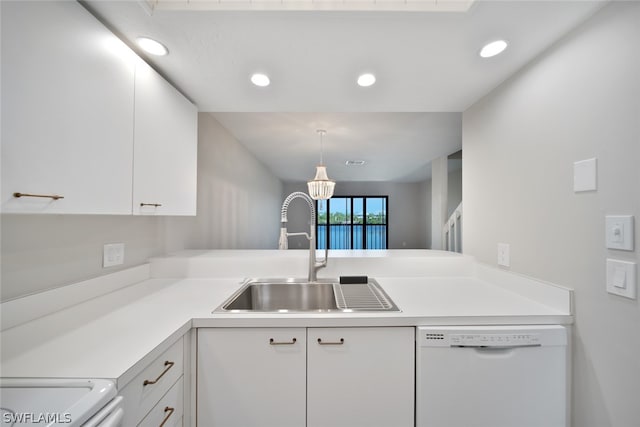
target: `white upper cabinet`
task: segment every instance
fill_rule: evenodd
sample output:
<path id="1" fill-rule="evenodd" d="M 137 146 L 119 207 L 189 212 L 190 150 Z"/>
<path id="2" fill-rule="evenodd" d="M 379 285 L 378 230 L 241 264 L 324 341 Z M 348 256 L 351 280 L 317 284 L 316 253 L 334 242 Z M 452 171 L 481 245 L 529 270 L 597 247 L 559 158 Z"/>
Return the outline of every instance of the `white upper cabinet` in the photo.
<path id="1" fill-rule="evenodd" d="M 133 213 L 144 215 L 196 215 L 197 163 L 197 108 L 147 64 L 141 62 L 136 69 L 135 86 L 135 122 L 133 196 Z"/>
<path id="2" fill-rule="evenodd" d="M 131 214 L 134 111 L 134 78 L 135 62 L 133 52 L 76 2 L 61 1 L 57 2 L 1 2 L 2 76 L 2 171 L 1 200 L 2 212 L 121 214 Z M 14 193 L 64 197 L 56 200 L 48 197 L 14 197 Z"/>
<path id="3" fill-rule="evenodd" d="M 135 214 L 196 215 L 197 155 L 197 108 L 152 69 L 78 3 L 69 1 L 24 2 L 1 2 L 2 75 L 1 212 L 21 213 Z"/>

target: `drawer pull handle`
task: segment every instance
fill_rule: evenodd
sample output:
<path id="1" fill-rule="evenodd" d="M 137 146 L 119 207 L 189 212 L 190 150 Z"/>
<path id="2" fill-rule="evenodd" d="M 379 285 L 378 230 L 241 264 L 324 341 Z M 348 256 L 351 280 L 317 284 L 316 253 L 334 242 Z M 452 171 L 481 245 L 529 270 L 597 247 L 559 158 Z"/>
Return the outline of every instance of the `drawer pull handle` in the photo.
<path id="1" fill-rule="evenodd" d="M 318 338 L 317 341 L 319 345 L 343 345 L 345 341 L 344 338 L 339 338 L 341 339 L 337 342 L 323 342 L 321 338 Z"/>
<path id="2" fill-rule="evenodd" d="M 162 204 L 154 203 L 140 203 L 140 207 L 149 206 L 155 207 L 159 207 L 163 205 Z"/>
<path id="3" fill-rule="evenodd" d="M 168 361 L 165 361 L 164 366 L 166 367 L 162 373 L 154 380 L 145 380 L 143 384 L 143 386 L 150 385 L 157 383 L 174 365 L 176 363 Z"/>
<path id="4" fill-rule="evenodd" d="M 296 343 L 296 338 L 291 338 L 293 339 L 289 342 L 277 342 L 272 338 L 271 337 L 269 341 L 270 345 L 292 345 Z"/>
<path id="5" fill-rule="evenodd" d="M 17 198 L 26 197 L 48 198 L 50 198 L 54 200 L 63 199 L 64 197 L 65 196 L 55 195 L 48 195 L 32 194 L 16 192 L 14 194 L 13 192 L 13 197 Z"/>
<path id="6" fill-rule="evenodd" d="M 171 417 L 175 410 L 175 408 L 173 408 L 167 406 L 164 410 L 165 413 L 169 412 L 168 413 L 159 426 L 159 427 L 163 427 L 170 417 Z"/>

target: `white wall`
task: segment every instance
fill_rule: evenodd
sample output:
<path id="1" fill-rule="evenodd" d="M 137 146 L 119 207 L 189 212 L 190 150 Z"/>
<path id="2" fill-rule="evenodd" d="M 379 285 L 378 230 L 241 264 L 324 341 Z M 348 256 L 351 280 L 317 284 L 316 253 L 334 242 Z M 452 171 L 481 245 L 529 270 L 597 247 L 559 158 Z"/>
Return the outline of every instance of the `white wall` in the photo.
<path id="1" fill-rule="evenodd" d="M 448 219 L 447 211 L 448 203 L 448 178 L 449 174 L 448 169 L 448 158 L 446 156 L 432 160 L 431 193 L 432 197 L 431 204 L 431 215 L 432 219 L 430 232 L 431 238 L 430 249 L 440 250 L 444 248 L 443 241 L 444 243 L 443 226 Z"/>
<path id="2" fill-rule="evenodd" d="M 183 249 L 220 248 L 276 248 L 279 229 L 279 214 L 283 184 L 237 141 L 209 114 L 199 114 L 198 144 L 198 205 L 196 217 L 145 217 L 89 215 L 33 215 L 1 214 L 0 218 L 2 231 L 1 248 L 1 301 L 102 275 L 121 269 L 146 262 L 149 257 Z M 122 267 L 102 268 L 103 243 L 125 242 L 125 263 Z"/>
<path id="3" fill-rule="evenodd" d="M 455 165 L 460 160 L 452 160 L 448 160 L 448 171 L 445 180 L 442 176 L 438 179 L 428 179 L 425 183 L 429 196 L 429 206 L 427 230 L 429 249 L 443 249 L 444 230 L 444 226 L 462 201 L 462 170 L 459 165 Z M 435 189 L 440 195 L 434 198 L 434 180 L 436 183 Z M 456 168 L 451 171 L 452 163 Z M 438 212 L 437 220 L 434 212 Z M 433 206 L 440 205 L 437 209 Z M 439 167 L 433 169 L 438 171 Z"/>
<path id="4" fill-rule="evenodd" d="M 94 277 L 145 262 L 147 258 L 164 253 L 162 219 L 153 217 L 114 216 L 94 215 L 44 215 L 1 214 L 0 221 L 2 230 L 1 253 L 1 270 L 0 299 L 3 301 L 50 288 Z M 121 267 L 102 268 L 102 252 L 104 243 L 125 243 L 125 264 Z"/>
<path id="5" fill-rule="evenodd" d="M 184 249 L 276 249 L 279 235 L 280 207 L 283 184 L 275 175 L 239 142 L 209 113 L 199 113 L 198 148 L 198 201 L 196 218 L 168 218 L 167 239 L 167 251 Z"/>
<path id="6" fill-rule="evenodd" d="M 430 179 L 419 184 L 419 192 L 422 198 L 421 203 L 420 209 L 424 214 L 422 220 L 422 224 L 424 228 L 425 248 L 430 250 L 432 235 L 431 231 L 432 223 L 432 209 L 431 205 L 432 201 L 432 183 Z"/>
<path id="7" fill-rule="evenodd" d="M 388 249 L 422 249 L 427 248 L 427 223 L 426 219 L 431 213 L 424 209 L 431 204 L 424 201 L 427 196 L 424 189 L 424 183 L 363 182 L 337 182 L 335 196 L 364 195 L 385 195 L 389 196 L 388 208 L 389 234 Z M 307 206 L 302 201 L 295 201 L 290 205 L 289 214 L 289 230 L 293 232 L 298 231 L 308 230 L 309 215 Z M 294 191 L 300 191 L 307 192 L 306 183 L 285 183 L 282 199 Z M 309 248 L 303 238 L 291 237 L 290 242 L 290 248 Z"/>
<path id="8" fill-rule="evenodd" d="M 447 220 L 454 211 L 462 201 L 462 168 L 451 170 L 451 163 L 456 161 L 449 160 L 449 172 L 447 181 L 448 185 L 447 188 L 448 192 L 447 201 Z"/>
<path id="9" fill-rule="evenodd" d="M 509 243 L 511 248 L 511 270 L 575 289 L 575 319 L 573 368 L 573 423 L 574 427 L 637 426 L 640 418 L 640 302 L 607 294 L 605 290 L 605 261 L 607 257 L 639 262 L 640 201 L 640 4 L 636 2 L 613 2 L 463 114 L 463 145 L 464 251 L 489 264 L 496 264 L 497 242 Z M 604 238 L 604 217 L 608 214 L 633 214 L 636 220 L 636 252 L 606 250 Z M 593 157 L 598 158 L 598 191 L 573 193 L 573 162 Z"/>

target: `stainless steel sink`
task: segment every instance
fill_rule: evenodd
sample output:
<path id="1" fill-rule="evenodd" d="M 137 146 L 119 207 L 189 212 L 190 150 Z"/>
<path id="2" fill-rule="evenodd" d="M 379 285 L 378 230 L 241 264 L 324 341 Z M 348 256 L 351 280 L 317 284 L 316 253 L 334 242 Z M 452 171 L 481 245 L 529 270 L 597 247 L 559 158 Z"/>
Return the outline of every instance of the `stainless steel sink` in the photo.
<path id="1" fill-rule="evenodd" d="M 231 310 L 272 311 L 285 310 L 302 311 L 325 310 L 336 309 L 332 283 L 297 283 L 293 282 L 277 283 L 254 282 L 247 286 L 223 308 Z"/>
<path id="2" fill-rule="evenodd" d="M 244 313 L 259 312 L 266 313 L 313 312 L 323 313 L 340 312 L 373 311 L 400 311 L 374 279 L 369 279 L 368 283 L 352 284 L 342 284 L 336 279 L 320 279 L 314 282 L 309 282 L 303 279 L 289 279 L 250 279 L 243 282 L 243 286 L 214 311 L 214 313 Z"/>

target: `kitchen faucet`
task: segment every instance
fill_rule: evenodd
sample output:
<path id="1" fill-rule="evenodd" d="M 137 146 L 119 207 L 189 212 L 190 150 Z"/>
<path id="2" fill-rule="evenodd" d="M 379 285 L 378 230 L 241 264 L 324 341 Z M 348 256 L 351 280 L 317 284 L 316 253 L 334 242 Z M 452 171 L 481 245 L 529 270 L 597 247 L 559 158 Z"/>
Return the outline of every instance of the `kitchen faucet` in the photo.
<path id="1" fill-rule="evenodd" d="M 282 250 L 288 249 L 288 237 L 303 235 L 309 240 L 309 263 L 308 282 L 317 282 L 317 271 L 327 266 L 328 254 L 328 247 L 325 247 L 325 256 L 323 260 L 319 262 L 316 261 L 316 212 L 313 199 L 305 193 L 301 192 L 294 192 L 285 198 L 281 210 L 281 229 L 279 241 L 279 249 Z M 307 203 L 310 209 L 310 233 L 302 232 L 288 233 L 287 228 L 287 215 L 289 204 L 296 198 L 304 199 Z"/>

